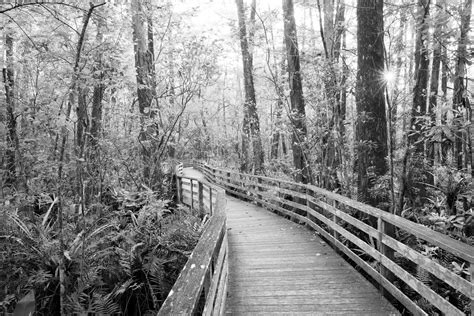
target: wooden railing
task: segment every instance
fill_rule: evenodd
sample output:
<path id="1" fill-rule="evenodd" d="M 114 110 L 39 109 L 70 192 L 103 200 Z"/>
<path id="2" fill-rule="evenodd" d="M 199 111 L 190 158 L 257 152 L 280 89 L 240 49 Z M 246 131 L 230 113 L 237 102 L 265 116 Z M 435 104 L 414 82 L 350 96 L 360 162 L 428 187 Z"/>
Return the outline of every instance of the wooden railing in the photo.
<path id="1" fill-rule="evenodd" d="M 206 181 L 182 176 L 182 172 L 177 175 L 177 186 L 178 198 L 180 202 L 204 213 L 204 217 L 207 221 L 197 244 L 169 294 L 159 311 L 158 315 L 191 315 L 195 314 L 212 315 L 220 315 L 224 312 L 228 275 L 228 250 L 225 209 L 226 203 L 224 190 Z"/>
<path id="2" fill-rule="evenodd" d="M 446 315 L 464 315 L 469 312 L 474 316 L 474 247 L 458 241 L 414 222 L 323 189 L 310 185 L 306 185 L 265 177 L 238 173 L 232 171 L 213 168 L 202 163 L 196 163 L 195 167 L 203 173 L 209 181 L 224 187 L 227 192 L 256 202 L 262 206 L 311 227 L 328 241 L 336 249 L 344 254 L 374 281 L 378 283 L 382 291 L 389 294 L 415 315 L 426 315 L 436 312 L 428 309 L 434 307 Z M 427 249 L 437 249 L 439 254 L 444 254 L 449 263 L 456 262 L 458 269 L 457 273 L 441 264 L 442 259 L 424 254 L 420 247 Z M 460 306 L 467 306 L 466 310 L 460 310 Z M 465 302 L 463 304 L 456 303 L 457 299 Z"/>
<path id="3" fill-rule="evenodd" d="M 175 166 L 175 170 L 174 171 L 175 175 L 180 176 L 184 175 L 183 174 L 183 170 L 184 166 L 182 162 L 178 162 Z"/>

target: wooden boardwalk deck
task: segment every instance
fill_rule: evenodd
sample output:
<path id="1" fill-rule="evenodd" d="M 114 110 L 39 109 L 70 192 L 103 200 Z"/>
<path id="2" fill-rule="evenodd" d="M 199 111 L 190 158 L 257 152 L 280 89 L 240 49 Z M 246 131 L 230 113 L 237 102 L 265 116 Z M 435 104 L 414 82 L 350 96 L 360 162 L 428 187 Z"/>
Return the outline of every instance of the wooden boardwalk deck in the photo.
<path id="1" fill-rule="evenodd" d="M 229 278 L 228 295 L 226 303 L 226 313 L 232 315 L 272 315 L 276 314 L 297 315 L 398 315 L 397 311 L 373 286 L 342 258 L 316 234 L 304 227 L 257 206 L 228 196 L 227 209 L 227 222 L 229 249 Z M 202 177 L 196 170 L 185 169 L 185 176 Z"/>

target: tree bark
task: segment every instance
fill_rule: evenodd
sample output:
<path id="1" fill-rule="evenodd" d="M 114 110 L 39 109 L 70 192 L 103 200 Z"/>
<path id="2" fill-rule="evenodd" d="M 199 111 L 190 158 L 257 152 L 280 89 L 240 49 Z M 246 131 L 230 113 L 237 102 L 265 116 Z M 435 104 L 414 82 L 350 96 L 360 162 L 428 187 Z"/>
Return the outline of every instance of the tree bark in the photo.
<path id="1" fill-rule="evenodd" d="M 152 176 L 153 164 L 152 158 L 153 154 L 153 147 L 150 140 L 149 134 L 153 134 L 153 130 L 148 129 L 147 119 L 153 116 L 152 104 L 154 96 L 153 89 L 154 87 L 153 54 L 150 50 L 150 45 L 149 30 L 146 25 L 147 19 L 143 0 L 132 0 L 131 4 L 132 12 L 132 22 L 136 75 L 138 103 L 141 123 L 139 139 L 142 147 L 141 152 L 143 163 L 143 177 L 146 182 L 154 182 L 149 178 Z"/>
<path id="2" fill-rule="evenodd" d="M 442 97 L 443 103 L 447 103 L 447 88 L 449 68 L 449 62 L 447 54 L 447 48 L 445 45 L 441 50 L 441 64 L 442 62 L 441 71 L 441 87 Z M 441 163 L 446 164 L 448 159 L 448 155 L 451 144 L 446 140 L 441 143 Z M 447 112 L 442 110 L 441 115 L 441 124 L 446 126 L 447 122 Z"/>
<path id="3" fill-rule="evenodd" d="M 411 202 L 417 204 L 423 203 L 427 195 L 426 186 L 422 182 L 432 182 L 431 172 L 425 163 L 425 153 L 426 127 L 430 125 L 430 121 L 426 119 L 428 103 L 428 88 L 429 65 L 428 46 L 429 14 L 430 0 L 418 0 L 418 14 L 416 42 L 414 55 L 415 59 L 414 78 L 415 83 L 413 89 L 413 101 L 410 122 L 410 130 L 408 136 L 408 147 L 403 160 L 403 173 L 401 178 L 403 182 L 399 200 L 401 203 L 398 207 L 402 207 L 403 201 L 406 193 L 410 189 L 411 193 L 410 198 Z M 412 184 L 408 186 L 408 171 L 417 169 L 422 170 L 426 180 L 420 179 L 411 179 Z M 409 168 L 408 164 L 412 165 Z"/>
<path id="4" fill-rule="evenodd" d="M 3 185 L 10 187 L 16 187 L 18 183 L 17 179 L 16 164 L 16 153 L 19 147 L 19 141 L 17 131 L 17 126 L 15 110 L 16 105 L 15 98 L 15 92 L 14 55 L 14 39 L 11 33 L 7 32 L 5 36 L 5 49 L 6 61 L 3 70 L 3 79 L 5 88 L 6 102 L 6 110 L 7 128 L 8 132 L 6 141 L 7 147 L 5 151 L 6 157 L 6 176 Z"/>
<path id="5" fill-rule="evenodd" d="M 427 114 L 427 92 L 428 86 L 429 60 L 427 43 L 429 23 L 428 25 L 430 0 L 419 0 L 418 2 L 419 20 L 417 24 L 418 33 L 417 34 L 415 50 L 415 85 L 413 89 L 413 94 L 412 117 L 411 122 L 412 130 L 409 139 L 409 144 L 414 147 L 414 154 L 420 158 L 424 153 L 424 146 L 423 129 L 426 125 L 425 115 Z"/>
<path id="6" fill-rule="evenodd" d="M 102 183 L 100 160 L 100 147 L 99 142 L 102 136 L 103 100 L 106 87 L 104 82 L 105 78 L 105 71 L 103 63 L 103 56 L 104 50 L 99 48 L 94 57 L 94 73 L 93 75 L 94 83 L 92 99 L 92 107 L 90 125 L 90 132 L 88 138 L 88 154 L 89 168 L 88 172 L 89 176 L 89 184 L 86 188 L 86 204 L 90 204 L 92 196 L 100 196 Z M 97 17 L 97 27 L 96 44 L 102 46 L 103 42 L 103 37 L 104 19 L 101 17 Z"/>
<path id="7" fill-rule="evenodd" d="M 387 144 L 387 126 L 384 91 L 380 74 L 384 71 L 383 24 L 383 0 L 358 0 L 357 11 L 358 28 L 357 33 L 358 65 L 356 87 L 356 106 L 357 110 L 356 129 L 356 136 L 358 199 L 363 202 L 376 206 L 383 201 L 369 193 L 376 179 L 388 171 L 386 159 L 388 153 Z"/>
<path id="8" fill-rule="evenodd" d="M 443 40 L 443 31 L 441 23 L 437 23 L 435 29 L 433 36 L 433 54 L 431 75 L 430 92 L 428 112 L 431 118 L 431 126 L 437 125 L 437 112 L 439 112 L 437 108 L 437 101 L 439 97 L 439 90 L 440 74 L 442 51 L 442 46 L 446 44 Z M 441 141 L 442 140 L 441 135 L 435 135 L 436 137 L 432 138 L 427 145 L 426 155 L 432 166 L 438 165 L 441 161 L 440 151 Z M 443 17 L 444 12 L 445 0 L 438 0 L 437 4 L 438 10 L 437 15 L 438 19 Z M 431 184 L 434 184 L 434 177 L 433 180 Z"/>
<path id="9" fill-rule="evenodd" d="M 142 0 L 132 0 L 132 8 L 133 16 L 132 20 L 134 49 L 135 55 L 135 62 L 137 86 L 137 90 L 139 110 L 141 114 L 148 117 L 149 115 L 153 98 L 151 77 L 152 71 L 153 57 L 149 49 L 148 29 L 145 23 L 147 19 L 144 9 L 144 5 Z"/>
<path id="10" fill-rule="evenodd" d="M 256 20 L 256 0 L 252 0 L 252 2 L 250 6 L 249 27 L 248 33 L 248 37 L 249 53 L 253 61 L 253 55 L 255 44 L 255 40 Z"/>
<path id="11" fill-rule="evenodd" d="M 307 133 L 306 124 L 305 104 L 303 96 L 299 54 L 296 27 L 294 13 L 294 7 L 293 0 L 283 0 L 284 35 L 285 39 L 288 72 L 289 76 L 290 98 L 290 118 L 292 126 L 292 145 L 294 166 L 296 170 L 295 177 L 295 181 L 305 183 L 311 183 L 311 173 L 309 163 L 306 156 L 305 146 Z"/>
<path id="12" fill-rule="evenodd" d="M 102 104 L 104 93 L 106 87 L 104 83 L 105 73 L 104 66 L 102 62 L 103 56 L 103 50 L 99 49 L 95 55 L 94 78 L 95 83 L 94 85 L 92 101 L 91 126 L 90 131 L 90 144 L 92 148 L 96 147 L 101 136 L 102 126 Z M 104 21 L 102 18 L 98 18 L 97 25 L 97 32 L 96 41 L 98 45 L 103 44 L 103 35 Z"/>
<path id="13" fill-rule="evenodd" d="M 247 172 L 249 171 L 250 154 L 246 148 L 251 141 L 253 167 L 255 173 L 263 173 L 264 153 L 260 133 L 260 126 L 256 103 L 256 99 L 253 78 L 253 66 L 252 57 L 249 50 L 246 27 L 245 23 L 243 1 L 241 0 L 236 0 L 239 24 L 239 34 L 241 47 L 244 75 L 245 100 L 244 105 L 244 116 L 242 130 L 242 139 L 243 163 L 241 167 L 242 171 Z"/>

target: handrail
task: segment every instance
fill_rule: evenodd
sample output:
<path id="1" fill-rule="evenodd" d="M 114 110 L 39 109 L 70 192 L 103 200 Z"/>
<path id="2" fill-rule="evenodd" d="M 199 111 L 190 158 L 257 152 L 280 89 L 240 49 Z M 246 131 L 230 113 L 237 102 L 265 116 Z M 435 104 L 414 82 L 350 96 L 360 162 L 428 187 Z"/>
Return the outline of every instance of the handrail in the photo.
<path id="1" fill-rule="evenodd" d="M 427 227 L 335 193 L 313 186 L 266 177 L 239 173 L 228 170 L 214 168 L 202 163 L 196 163 L 196 167 L 204 174 L 207 180 L 224 187 L 227 192 L 251 200 L 281 215 L 287 216 L 314 229 L 337 249 L 343 253 L 377 282 L 382 290 L 387 292 L 415 315 L 428 315 L 418 304 L 422 297 L 443 313 L 449 315 L 464 315 L 467 311 L 463 311 L 453 304 L 454 299 L 438 293 L 415 276 L 430 275 L 435 276 L 447 289 L 452 288 L 451 294 L 471 301 L 470 312 L 474 316 L 474 247 L 468 245 L 432 230 Z M 395 237 L 395 231 L 410 237 L 406 240 L 421 242 L 427 246 L 435 246 L 442 249 L 458 262 L 463 262 L 469 274 L 457 274 L 411 246 L 409 242 L 403 242 Z M 418 295 L 407 295 L 395 284 L 402 285 Z M 410 263 L 412 273 L 403 267 L 402 261 Z M 370 263 L 362 259 L 357 252 L 371 258 Z"/>
<path id="2" fill-rule="evenodd" d="M 196 246 L 159 311 L 157 315 L 190 315 L 197 314 L 210 315 L 223 314 L 227 289 L 228 271 L 228 250 L 225 209 L 226 205 L 225 193 L 223 189 L 204 180 L 184 176 L 176 174 L 178 198 L 180 202 L 189 206 L 193 209 L 197 209 L 204 213 L 205 217 L 210 217 L 206 223 L 201 236 Z"/>

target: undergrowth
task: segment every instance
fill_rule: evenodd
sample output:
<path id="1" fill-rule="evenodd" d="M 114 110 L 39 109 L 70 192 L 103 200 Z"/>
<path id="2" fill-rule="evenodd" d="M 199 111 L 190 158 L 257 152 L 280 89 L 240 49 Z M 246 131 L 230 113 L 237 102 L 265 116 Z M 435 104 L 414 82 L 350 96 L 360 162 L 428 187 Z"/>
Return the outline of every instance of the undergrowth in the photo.
<path id="1" fill-rule="evenodd" d="M 123 190 L 111 190 L 105 203 L 93 205 L 83 213 L 64 212 L 64 224 L 61 231 L 58 223 L 57 208 L 50 207 L 48 212 L 40 215 L 24 212 L 14 204 L 5 206 L 0 212 L 0 278 L 2 285 L 0 289 L 0 314 L 13 312 L 17 302 L 28 293 L 34 292 L 36 315 L 60 315 L 60 276 L 61 240 L 63 240 L 64 270 L 65 283 L 63 309 L 68 314 L 85 315 L 104 314 L 127 315 L 141 315 L 157 311 L 168 294 L 200 235 L 201 221 L 198 215 L 186 208 L 174 205 L 170 201 L 158 199 L 152 191 L 130 192 Z"/>

